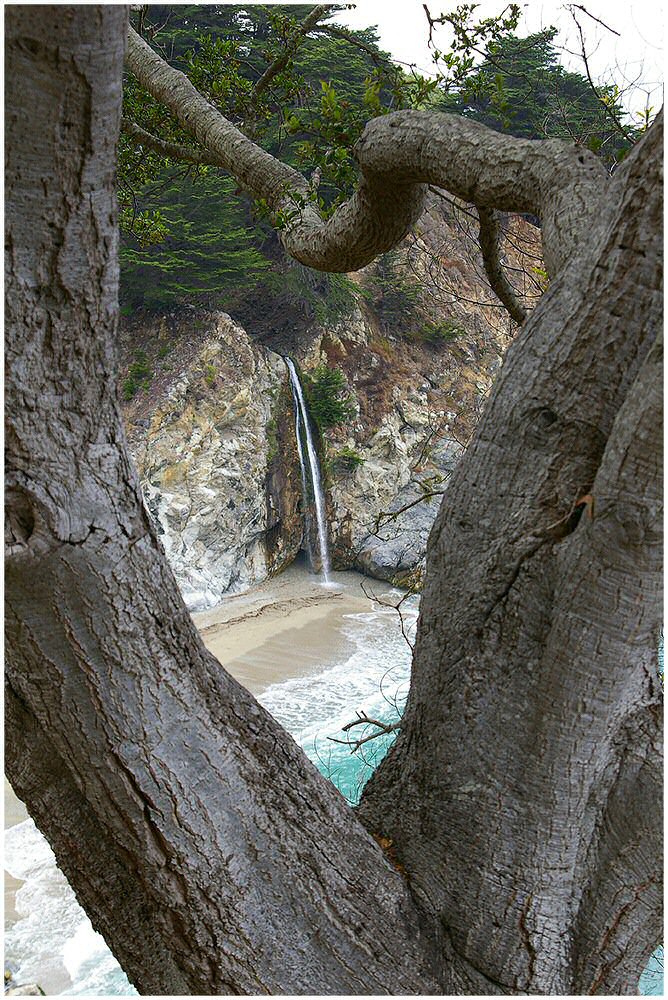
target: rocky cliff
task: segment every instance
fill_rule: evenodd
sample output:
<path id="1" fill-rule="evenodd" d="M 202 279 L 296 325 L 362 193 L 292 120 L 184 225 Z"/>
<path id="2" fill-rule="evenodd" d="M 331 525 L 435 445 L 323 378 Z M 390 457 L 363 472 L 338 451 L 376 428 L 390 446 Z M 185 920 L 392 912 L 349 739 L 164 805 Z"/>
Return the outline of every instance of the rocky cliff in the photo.
<path id="1" fill-rule="evenodd" d="M 416 232 L 398 250 L 347 280 L 345 308 L 310 314 L 296 303 L 258 303 L 258 322 L 253 324 L 252 303 L 238 309 L 246 327 L 220 311 L 189 308 L 170 316 L 128 319 L 121 334 L 124 363 L 122 390 L 129 440 L 142 477 L 147 506 L 157 523 L 168 556 L 190 607 L 198 611 L 276 572 L 293 560 L 304 544 L 303 500 L 287 371 L 282 356 L 289 354 L 306 374 L 323 365 L 344 373 L 350 405 L 348 420 L 323 432 L 320 445 L 326 484 L 328 519 L 335 568 L 356 568 L 383 579 L 419 583 L 427 539 L 446 481 L 474 426 L 514 329 L 485 282 L 472 225 L 464 208 L 433 201 Z M 509 227 L 506 254 L 520 292 L 538 292 L 540 279 L 535 229 L 516 218 Z M 284 262 L 287 286 L 293 265 Z"/>

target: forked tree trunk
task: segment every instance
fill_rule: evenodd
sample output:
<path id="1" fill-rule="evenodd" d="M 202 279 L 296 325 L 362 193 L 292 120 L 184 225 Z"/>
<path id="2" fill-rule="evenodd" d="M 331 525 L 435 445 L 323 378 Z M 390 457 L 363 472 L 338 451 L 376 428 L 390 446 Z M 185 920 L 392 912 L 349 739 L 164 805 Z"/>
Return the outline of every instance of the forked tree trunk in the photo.
<path id="1" fill-rule="evenodd" d="M 122 7 L 7 8 L 7 293 L 7 530 L 7 767 L 11 782 L 48 838 L 80 900 L 140 992 L 157 994 L 561 992 L 633 991 L 642 963 L 657 940 L 659 854 L 657 628 L 658 347 L 658 129 L 617 174 L 603 211 L 599 203 L 579 252 L 560 272 L 508 357 L 479 432 L 450 486 L 432 538 L 406 726 L 395 749 L 369 788 L 360 815 L 372 831 L 389 836 L 408 877 L 396 871 L 356 817 L 274 720 L 206 652 L 191 622 L 146 514 L 125 443 L 117 398 L 116 304 L 117 282 L 114 170 L 125 18 Z M 559 229 L 558 197 L 551 225 Z"/>

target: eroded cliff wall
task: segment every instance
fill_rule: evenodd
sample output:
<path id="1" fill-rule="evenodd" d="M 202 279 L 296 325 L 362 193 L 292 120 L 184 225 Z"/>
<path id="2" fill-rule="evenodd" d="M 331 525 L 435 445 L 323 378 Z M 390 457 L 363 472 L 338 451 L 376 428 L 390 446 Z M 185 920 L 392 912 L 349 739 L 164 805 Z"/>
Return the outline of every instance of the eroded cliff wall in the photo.
<path id="1" fill-rule="evenodd" d="M 427 539 L 446 481 L 474 426 L 514 328 L 486 284 L 467 211 L 434 201 L 413 236 L 395 254 L 349 278 L 354 291 L 345 314 L 326 320 L 285 309 L 273 320 L 265 302 L 257 306 L 265 317 L 255 330 L 246 303 L 244 328 L 223 311 L 190 308 L 169 316 L 129 319 L 123 326 L 124 373 L 121 388 L 130 443 L 142 478 L 147 506 L 159 527 L 165 549 L 191 609 L 200 610 L 276 572 L 292 561 L 303 546 L 303 505 L 291 399 L 283 357 L 288 353 L 306 373 L 323 364 L 343 371 L 355 413 L 344 424 L 325 430 L 321 440 L 330 535 L 335 568 L 355 568 L 387 580 L 419 583 Z M 538 292 L 540 268 L 531 269 L 526 248 L 537 251 L 535 231 L 522 220 L 512 220 L 506 252 L 519 291 Z"/>

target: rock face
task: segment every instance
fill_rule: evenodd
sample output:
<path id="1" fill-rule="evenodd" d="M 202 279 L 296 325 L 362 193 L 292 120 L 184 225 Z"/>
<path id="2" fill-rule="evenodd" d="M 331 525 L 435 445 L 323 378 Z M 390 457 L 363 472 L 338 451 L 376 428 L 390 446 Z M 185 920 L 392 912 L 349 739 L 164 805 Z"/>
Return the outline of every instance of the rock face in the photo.
<path id="1" fill-rule="evenodd" d="M 141 399 L 128 412 L 129 438 L 143 484 L 146 505 L 158 527 L 165 550 L 189 607 L 198 611 L 219 602 L 224 593 L 245 588 L 295 556 L 299 548 L 299 539 L 268 556 L 267 531 L 275 528 L 280 516 L 268 501 L 267 472 L 273 460 L 271 431 L 286 369 L 279 355 L 251 343 L 249 336 L 224 313 L 208 316 L 189 356 L 172 359 L 174 375 L 148 405 Z M 281 508 L 290 507 L 289 473 L 274 487 L 281 492 Z"/>
<path id="2" fill-rule="evenodd" d="M 410 478 L 388 505 L 387 510 L 378 515 L 372 531 L 361 540 L 356 551 L 356 566 L 371 576 L 419 588 L 422 579 L 428 537 L 437 513 L 445 483 L 463 449 L 458 442 L 441 441 L 437 457 L 432 455 L 426 479 L 423 472 L 419 475 L 412 470 Z"/>
<path id="3" fill-rule="evenodd" d="M 360 290 L 346 315 L 325 323 L 295 318 L 294 329 L 283 319 L 279 333 L 242 328 L 225 313 L 188 309 L 177 315 L 127 323 L 123 332 L 125 413 L 129 439 L 141 475 L 147 506 L 157 524 L 168 557 L 191 610 L 202 610 L 284 568 L 302 548 L 304 536 L 303 503 L 290 391 L 283 355 L 289 354 L 306 373 L 323 364 L 344 372 L 355 414 L 343 424 L 326 430 L 321 439 L 330 539 L 335 568 L 356 568 L 381 579 L 420 585 L 427 539 L 449 476 L 470 435 L 513 330 L 485 282 L 474 241 L 465 239 L 456 212 L 434 203 L 411 242 L 381 262 L 350 278 Z"/>

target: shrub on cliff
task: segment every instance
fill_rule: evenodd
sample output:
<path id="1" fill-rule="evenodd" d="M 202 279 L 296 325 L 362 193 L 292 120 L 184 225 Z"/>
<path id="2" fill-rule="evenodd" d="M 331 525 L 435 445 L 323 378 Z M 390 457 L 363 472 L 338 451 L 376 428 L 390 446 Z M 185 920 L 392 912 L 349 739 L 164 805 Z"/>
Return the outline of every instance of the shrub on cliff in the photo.
<path id="1" fill-rule="evenodd" d="M 322 363 L 310 374 L 303 374 L 302 379 L 311 416 L 321 432 L 329 428 L 344 423 L 356 414 L 353 397 L 348 390 L 345 375 L 339 368 L 331 368 Z"/>

